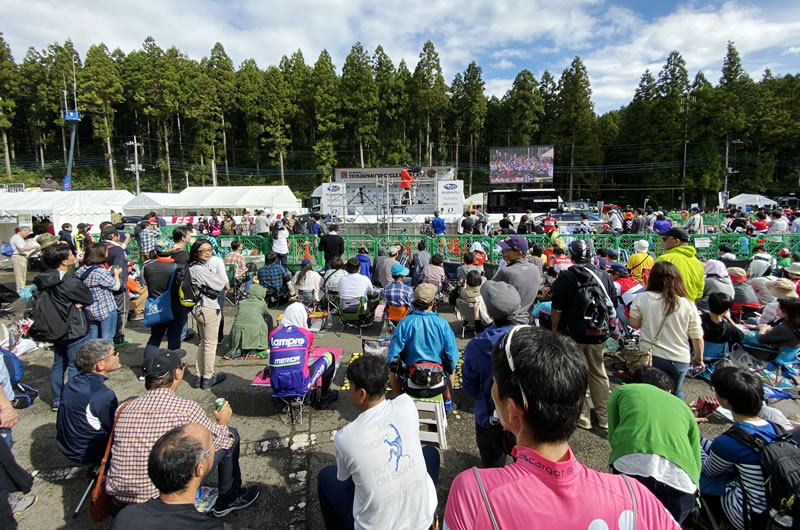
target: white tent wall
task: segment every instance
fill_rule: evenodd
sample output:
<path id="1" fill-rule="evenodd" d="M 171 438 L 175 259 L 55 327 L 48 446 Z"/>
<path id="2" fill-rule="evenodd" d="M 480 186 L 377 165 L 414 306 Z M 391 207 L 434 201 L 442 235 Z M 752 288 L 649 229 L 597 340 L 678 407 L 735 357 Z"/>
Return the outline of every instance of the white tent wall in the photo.
<path id="1" fill-rule="evenodd" d="M 195 211 L 201 215 L 208 215 L 211 210 L 228 209 L 236 209 L 238 214 L 241 209 L 263 208 L 275 212 L 280 212 L 284 210 L 300 212 L 298 201 L 288 186 L 234 186 L 230 187 L 189 187 L 179 193 L 171 209 L 178 211 Z"/>

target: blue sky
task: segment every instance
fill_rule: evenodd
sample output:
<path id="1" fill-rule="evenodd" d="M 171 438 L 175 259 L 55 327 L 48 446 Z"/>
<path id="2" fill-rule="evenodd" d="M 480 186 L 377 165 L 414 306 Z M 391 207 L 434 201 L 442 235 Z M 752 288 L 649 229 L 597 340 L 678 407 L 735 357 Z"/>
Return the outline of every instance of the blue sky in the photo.
<path id="1" fill-rule="evenodd" d="M 501 97 L 521 69 L 530 69 L 538 79 L 547 68 L 557 77 L 577 54 L 585 61 L 593 87 L 593 100 L 599 114 L 629 102 L 639 78 L 647 67 L 657 74 L 672 48 L 682 52 L 691 76 L 701 69 L 713 83 L 717 81 L 728 39 L 734 41 L 747 71 L 758 79 L 766 66 L 777 74 L 800 73 L 800 2 L 769 0 L 759 2 L 721 1 L 678 2 L 662 0 L 641 1 L 567 0 L 403 0 L 296 0 L 289 2 L 270 0 L 139 0 L 132 2 L 113 0 L 0 0 L 0 27 L 19 62 L 28 46 L 42 47 L 71 37 L 82 56 L 91 43 L 104 42 L 112 49 L 119 47 L 126 51 L 139 47 L 146 36 L 151 34 L 162 47 L 174 45 L 196 59 L 208 54 L 215 41 L 221 41 L 236 65 L 253 56 L 262 68 L 300 48 L 311 65 L 323 48 L 331 53 L 338 72 L 353 43 L 360 40 L 370 52 L 381 43 L 396 65 L 403 57 L 412 70 L 425 39 L 434 41 L 448 83 L 474 59 L 483 69 L 487 93 Z"/>

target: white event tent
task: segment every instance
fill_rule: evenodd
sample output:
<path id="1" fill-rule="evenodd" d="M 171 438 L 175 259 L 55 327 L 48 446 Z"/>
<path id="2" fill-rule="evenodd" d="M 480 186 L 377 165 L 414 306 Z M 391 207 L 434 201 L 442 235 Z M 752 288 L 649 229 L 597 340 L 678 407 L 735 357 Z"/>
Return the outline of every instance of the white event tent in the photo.
<path id="1" fill-rule="evenodd" d="M 176 203 L 178 194 L 162 193 L 144 192 L 135 197 L 124 206 L 124 213 L 127 215 L 144 215 L 150 212 L 163 213 L 167 210 L 171 209 L 172 205 Z"/>
<path id="2" fill-rule="evenodd" d="M 183 211 L 195 211 L 201 214 L 206 214 L 212 209 L 232 209 L 238 214 L 238 210 L 245 209 L 262 208 L 273 211 L 280 211 L 284 210 L 297 211 L 300 202 L 288 186 L 233 186 L 229 187 L 188 187 L 175 196 L 172 204 L 164 207 L 168 210 Z"/>
<path id="3" fill-rule="evenodd" d="M 63 223 L 70 223 L 74 226 L 82 222 L 94 225 L 93 231 L 97 231 L 99 223 L 110 219 L 111 211 L 122 212 L 124 207 L 134 196 L 126 190 L 81 190 L 71 191 L 0 193 L 0 216 L 7 220 L 14 220 L 10 223 L 5 223 L 2 235 L 3 240 L 11 235 L 5 234 L 10 230 L 13 234 L 13 229 L 17 224 L 17 219 L 21 216 L 45 216 L 49 218 L 58 232 Z"/>
<path id="4" fill-rule="evenodd" d="M 728 204 L 739 206 L 776 206 L 777 202 L 764 196 L 755 194 L 740 194 L 728 200 Z"/>

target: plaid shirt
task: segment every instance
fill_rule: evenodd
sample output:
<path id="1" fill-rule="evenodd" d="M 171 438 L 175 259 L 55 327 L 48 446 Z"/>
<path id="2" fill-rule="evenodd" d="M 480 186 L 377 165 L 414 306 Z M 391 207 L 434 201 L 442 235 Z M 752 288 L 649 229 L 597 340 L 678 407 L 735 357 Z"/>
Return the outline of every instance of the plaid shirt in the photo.
<path id="1" fill-rule="evenodd" d="M 291 281 L 291 277 L 287 270 L 279 263 L 273 263 L 265 265 L 258 270 L 258 280 L 260 285 L 266 288 L 268 293 L 280 293 L 286 290 L 285 285 Z"/>
<path id="2" fill-rule="evenodd" d="M 74 274 L 88 287 L 92 294 L 94 301 L 95 302 L 85 308 L 88 318 L 94 321 L 101 321 L 106 319 L 117 307 L 113 295 L 111 291 L 115 288 L 119 289 L 119 284 L 115 282 L 113 277 L 109 271 L 103 266 L 98 266 L 91 271 L 84 280 L 83 276 L 90 267 L 81 266 Z"/>
<path id="3" fill-rule="evenodd" d="M 224 259 L 224 263 L 226 266 L 231 265 L 235 265 L 235 279 L 244 279 L 247 275 L 247 265 L 245 257 L 238 252 L 231 252 L 226 255 Z"/>
<path id="4" fill-rule="evenodd" d="M 141 252 L 144 257 L 148 257 L 150 251 L 155 248 L 155 242 L 157 238 L 161 236 L 161 232 L 158 230 L 144 229 L 139 234 L 139 240 L 140 248 Z"/>
<path id="5" fill-rule="evenodd" d="M 149 478 L 147 469 L 150 450 L 158 439 L 171 429 L 190 423 L 195 423 L 205 426 L 213 435 L 215 450 L 227 450 L 233 446 L 234 439 L 227 427 L 211 422 L 205 413 L 196 402 L 180 398 L 170 388 L 158 388 L 147 392 L 127 405 L 120 415 L 115 428 L 109 469 L 106 481 L 106 491 L 120 503 L 141 503 L 158 496 L 159 492 Z"/>
<path id="6" fill-rule="evenodd" d="M 404 306 L 410 309 L 412 308 L 413 296 L 413 291 L 411 287 L 401 282 L 396 281 L 392 281 L 383 289 L 383 293 L 387 306 Z"/>

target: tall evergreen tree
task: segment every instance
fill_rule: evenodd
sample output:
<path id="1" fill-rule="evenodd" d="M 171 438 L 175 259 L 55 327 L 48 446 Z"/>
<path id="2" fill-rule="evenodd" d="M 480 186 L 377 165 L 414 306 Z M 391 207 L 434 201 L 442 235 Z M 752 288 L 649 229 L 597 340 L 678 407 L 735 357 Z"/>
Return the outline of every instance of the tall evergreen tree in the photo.
<path id="1" fill-rule="evenodd" d="M 484 91 L 485 82 L 482 79 L 482 69 L 473 61 L 468 66 L 464 73 L 464 97 L 466 102 L 464 119 L 470 139 L 470 165 L 468 187 L 468 193 L 472 196 L 473 168 L 475 161 L 475 151 L 479 137 L 485 123 L 487 112 L 487 100 Z"/>
<path id="2" fill-rule="evenodd" d="M 2 33 L 0 33 L 0 132 L 2 132 L 3 148 L 6 173 L 7 178 L 11 180 L 11 167 L 10 152 L 8 138 L 8 131 L 11 127 L 15 112 L 15 100 L 18 90 L 18 77 L 17 66 L 14 60 L 10 48 L 4 39 Z"/>
<path id="3" fill-rule="evenodd" d="M 361 44 L 357 42 L 353 46 L 344 63 L 340 86 L 340 95 L 345 121 L 345 132 L 357 143 L 360 157 L 360 167 L 365 167 L 364 158 L 364 144 L 370 145 L 375 143 L 378 124 L 378 93 L 369 56 Z"/>
<path id="4" fill-rule="evenodd" d="M 432 118 L 438 118 L 444 111 L 448 102 L 446 85 L 443 76 L 438 54 L 433 43 L 429 40 L 425 42 L 413 75 L 414 90 L 413 94 L 413 107 L 422 119 L 422 123 L 425 133 L 425 146 L 428 164 L 432 166 L 431 124 Z"/>
<path id="5" fill-rule="evenodd" d="M 219 99 L 221 112 L 220 114 L 223 145 L 223 154 L 227 184 L 230 185 L 230 175 L 229 170 L 227 141 L 229 125 L 226 121 L 226 115 L 230 110 L 233 102 L 235 82 L 234 75 L 233 63 L 226 53 L 222 44 L 217 42 L 212 49 L 209 57 L 204 65 L 208 72 L 209 76 L 217 85 L 217 92 Z"/>
<path id="6" fill-rule="evenodd" d="M 330 175 L 337 161 L 334 146 L 334 139 L 336 134 L 342 127 L 339 115 L 339 81 L 329 53 L 323 49 L 314 67 L 311 86 L 314 100 L 314 108 L 315 142 L 313 148 L 316 166 L 322 173 Z"/>
<path id="7" fill-rule="evenodd" d="M 285 185 L 284 160 L 287 146 L 290 142 L 289 135 L 289 103 L 290 99 L 288 87 L 279 68 L 272 66 L 265 71 L 265 91 L 266 97 L 263 103 L 265 111 L 266 121 L 267 144 L 272 146 L 271 156 L 278 158 L 280 167 L 281 185 Z"/>

